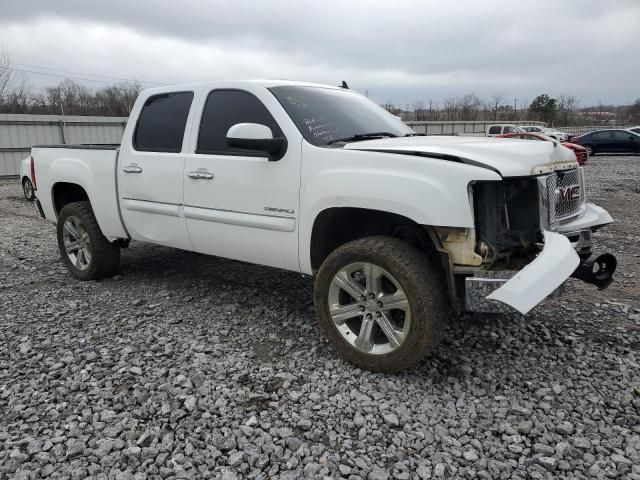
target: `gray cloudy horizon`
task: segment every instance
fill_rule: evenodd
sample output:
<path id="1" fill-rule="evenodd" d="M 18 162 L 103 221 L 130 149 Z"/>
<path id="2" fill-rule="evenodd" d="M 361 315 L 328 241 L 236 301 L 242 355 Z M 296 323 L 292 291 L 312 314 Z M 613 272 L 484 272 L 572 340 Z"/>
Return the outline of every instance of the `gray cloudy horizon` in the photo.
<path id="1" fill-rule="evenodd" d="M 108 2 L 34 0 L 3 5 L 0 20 L 0 43 L 10 54 L 16 64 L 165 83 L 236 78 L 282 78 L 336 84 L 343 80 L 381 103 L 388 101 L 402 105 L 418 98 L 437 101 L 471 92 L 485 98 L 499 93 L 507 104 L 529 102 L 539 93 L 576 95 L 583 105 L 629 103 L 640 97 L 640 0 L 599 1 L 591 0 L 553 2 L 542 0 L 526 5 L 492 1 L 462 1 L 404 0 L 389 2 L 349 1 L 223 1 L 210 2 L 157 0 L 153 2 L 113 0 Z M 63 78 L 47 77 L 21 72 L 34 87 L 58 83 Z"/>

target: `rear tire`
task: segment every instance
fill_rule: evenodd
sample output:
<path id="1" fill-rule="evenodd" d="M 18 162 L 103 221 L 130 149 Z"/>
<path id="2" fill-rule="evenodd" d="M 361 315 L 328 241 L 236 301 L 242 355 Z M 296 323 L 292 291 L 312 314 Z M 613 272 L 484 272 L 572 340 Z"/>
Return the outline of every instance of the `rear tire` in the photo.
<path id="1" fill-rule="evenodd" d="M 391 373 L 414 367 L 438 345 L 450 312 L 443 281 L 439 269 L 422 253 L 407 243 L 395 238 L 376 236 L 357 240 L 343 245 L 330 254 L 320 268 L 315 283 L 314 300 L 321 330 L 334 347 L 340 357 L 357 366 L 371 371 Z"/>
<path id="2" fill-rule="evenodd" d="M 81 280 L 92 280 L 111 275 L 117 271 L 120 258 L 120 247 L 115 243 L 109 242 L 101 232 L 90 204 L 87 200 L 67 204 L 61 210 L 57 220 L 57 237 L 59 249 L 63 260 L 67 268 L 74 277 Z"/>
<path id="3" fill-rule="evenodd" d="M 588 144 L 583 146 L 586 149 L 588 158 L 589 157 L 595 155 L 596 152 L 594 147 L 593 146 L 593 145 Z"/>
<path id="4" fill-rule="evenodd" d="M 22 182 L 23 193 L 25 197 L 28 201 L 33 201 L 35 198 L 35 193 L 32 182 L 29 178 L 25 177 Z"/>

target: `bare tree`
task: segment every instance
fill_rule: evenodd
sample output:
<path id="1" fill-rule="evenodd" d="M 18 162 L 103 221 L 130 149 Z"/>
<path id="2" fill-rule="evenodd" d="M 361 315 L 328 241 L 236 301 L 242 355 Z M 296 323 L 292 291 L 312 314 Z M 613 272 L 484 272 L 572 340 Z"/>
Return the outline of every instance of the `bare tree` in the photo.
<path id="1" fill-rule="evenodd" d="M 426 103 L 425 101 L 420 99 L 416 99 L 411 104 L 415 117 L 416 120 L 424 120 L 424 115 L 426 108 Z"/>
<path id="2" fill-rule="evenodd" d="M 563 125 L 568 125 L 574 121 L 575 110 L 576 110 L 579 104 L 579 100 L 576 96 L 563 93 L 562 92 L 558 98 L 558 108 L 560 119 Z"/>
<path id="3" fill-rule="evenodd" d="M 498 116 L 499 108 L 504 102 L 504 97 L 502 94 L 498 93 L 494 93 L 491 97 L 491 106 L 494 113 L 494 119 L 498 121 Z"/>
<path id="4" fill-rule="evenodd" d="M 0 102 L 1 104 L 10 86 L 10 83 L 12 79 L 12 71 L 10 68 L 11 63 L 11 59 L 8 53 L 4 47 L 0 46 Z"/>
<path id="5" fill-rule="evenodd" d="M 482 104 L 481 100 L 474 93 L 464 94 L 460 102 L 461 120 L 477 120 Z"/>

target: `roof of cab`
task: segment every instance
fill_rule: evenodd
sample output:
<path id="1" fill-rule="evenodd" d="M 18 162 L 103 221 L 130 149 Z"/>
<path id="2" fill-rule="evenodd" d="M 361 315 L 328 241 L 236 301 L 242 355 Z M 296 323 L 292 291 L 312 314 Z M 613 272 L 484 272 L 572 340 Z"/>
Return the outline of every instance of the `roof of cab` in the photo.
<path id="1" fill-rule="evenodd" d="M 252 80 L 228 80 L 208 81 L 194 82 L 178 84 L 172 84 L 144 89 L 145 92 L 152 93 L 157 93 L 188 90 L 204 88 L 213 88 L 222 86 L 229 87 L 231 84 L 239 87 L 249 84 L 256 85 L 261 85 L 267 88 L 279 86 L 300 86 L 335 89 L 341 89 L 340 86 L 288 80 L 262 79 L 256 79 Z"/>

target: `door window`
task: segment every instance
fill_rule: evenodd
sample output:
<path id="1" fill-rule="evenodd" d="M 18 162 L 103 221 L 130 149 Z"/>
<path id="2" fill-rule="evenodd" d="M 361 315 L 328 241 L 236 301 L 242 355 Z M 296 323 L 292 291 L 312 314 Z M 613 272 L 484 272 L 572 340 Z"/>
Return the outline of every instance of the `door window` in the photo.
<path id="1" fill-rule="evenodd" d="M 202 116 L 199 132 L 196 153 L 205 154 L 239 155 L 244 156 L 265 156 L 265 153 L 230 147 L 227 143 L 226 136 L 229 128 L 238 123 L 253 123 L 265 125 L 271 129 L 274 138 L 284 136 L 278 125 L 262 102 L 251 93 L 239 90 L 214 90 L 208 96 Z"/>
<path id="2" fill-rule="evenodd" d="M 501 127 L 499 126 L 491 126 L 489 130 L 489 134 L 500 134 L 501 130 Z"/>
<path id="3" fill-rule="evenodd" d="M 629 140 L 634 136 L 630 133 L 621 131 L 612 131 L 612 137 L 614 140 L 621 141 L 625 141 Z"/>
<path id="4" fill-rule="evenodd" d="M 139 151 L 162 152 L 181 152 L 186 123 L 193 98 L 193 92 L 176 92 L 151 96 L 146 101 L 139 116 L 133 138 L 133 147 Z"/>

